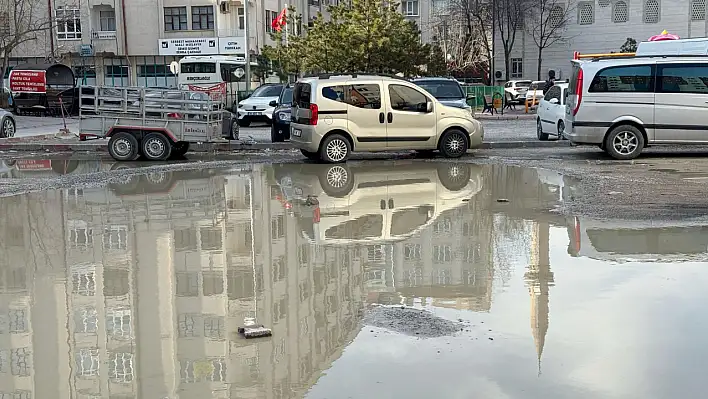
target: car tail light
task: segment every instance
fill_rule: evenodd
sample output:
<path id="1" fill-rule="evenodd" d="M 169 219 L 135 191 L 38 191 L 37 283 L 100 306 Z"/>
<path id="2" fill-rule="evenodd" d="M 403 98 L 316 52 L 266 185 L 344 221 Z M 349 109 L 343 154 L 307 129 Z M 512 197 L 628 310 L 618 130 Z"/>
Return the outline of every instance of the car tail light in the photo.
<path id="1" fill-rule="evenodd" d="M 313 223 L 319 223 L 320 221 L 320 208 L 318 207 L 316 208 L 315 208 L 313 216 Z"/>
<path id="2" fill-rule="evenodd" d="M 318 106 L 315 104 L 310 104 L 310 107 L 309 107 L 311 114 L 310 118 L 309 125 L 317 125 L 318 117 Z"/>
<path id="3" fill-rule="evenodd" d="M 578 72 L 576 85 L 575 92 L 576 97 L 574 107 L 572 113 L 573 117 L 578 113 L 581 103 L 582 99 L 583 87 L 583 82 L 584 78 L 583 73 L 583 69 L 578 67 Z"/>

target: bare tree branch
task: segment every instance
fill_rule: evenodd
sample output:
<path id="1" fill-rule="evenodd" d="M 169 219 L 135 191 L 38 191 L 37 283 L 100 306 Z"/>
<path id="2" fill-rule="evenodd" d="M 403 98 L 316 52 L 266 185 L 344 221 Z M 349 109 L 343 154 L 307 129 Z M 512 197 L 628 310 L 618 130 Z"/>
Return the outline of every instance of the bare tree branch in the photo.
<path id="1" fill-rule="evenodd" d="M 492 15 L 494 19 L 497 33 L 503 47 L 505 68 L 505 80 L 510 80 L 510 65 L 511 53 L 514 48 L 515 40 L 516 42 L 517 33 L 523 29 L 525 16 L 533 4 L 534 0 L 494 0 L 492 11 Z"/>
<path id="2" fill-rule="evenodd" d="M 527 29 L 538 50 L 537 57 L 537 79 L 542 79 L 541 72 L 543 50 L 568 39 L 565 34 L 573 16 L 575 15 L 574 8 L 570 5 L 568 1 L 560 0 L 535 0 L 534 4 L 531 8 L 527 20 Z"/>

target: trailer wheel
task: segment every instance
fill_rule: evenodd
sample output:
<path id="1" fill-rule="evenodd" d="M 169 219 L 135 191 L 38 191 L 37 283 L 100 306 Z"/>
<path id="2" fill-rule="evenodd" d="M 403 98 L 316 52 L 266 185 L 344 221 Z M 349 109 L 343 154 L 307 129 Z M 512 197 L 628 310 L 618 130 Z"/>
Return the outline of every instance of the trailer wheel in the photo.
<path id="1" fill-rule="evenodd" d="M 125 132 L 120 132 L 110 137 L 108 145 L 108 151 L 112 158 L 118 161 L 132 161 L 139 157 L 139 152 L 138 141 L 132 134 Z"/>
<path id="2" fill-rule="evenodd" d="M 162 161 L 166 160 L 170 157 L 172 150 L 172 144 L 166 136 L 160 133 L 148 133 L 143 139 L 141 145 L 143 155 L 147 160 L 154 161 Z"/>

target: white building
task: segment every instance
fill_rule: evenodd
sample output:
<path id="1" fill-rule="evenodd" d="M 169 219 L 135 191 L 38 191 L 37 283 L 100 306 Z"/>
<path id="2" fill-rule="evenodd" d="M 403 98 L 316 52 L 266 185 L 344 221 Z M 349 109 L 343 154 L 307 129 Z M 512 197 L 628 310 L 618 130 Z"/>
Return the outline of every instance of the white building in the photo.
<path id="1" fill-rule="evenodd" d="M 176 79 L 169 69 L 169 64 L 185 55 L 201 55 L 222 54 L 245 57 L 244 29 L 246 25 L 243 0 L 130 0 L 56 0 L 51 11 L 53 24 L 51 34 L 42 35 L 29 45 L 16 49 L 11 58 L 10 66 L 26 63 L 41 63 L 52 57 L 58 61 L 72 66 L 78 78 L 86 84 L 129 85 L 171 87 L 176 85 Z M 264 45 L 275 45 L 269 36 L 272 22 L 283 8 L 293 5 L 305 23 L 328 5 L 317 0 L 253 0 L 248 2 L 249 47 L 252 54 L 257 54 Z"/>
<path id="2" fill-rule="evenodd" d="M 568 0 L 572 11 L 571 18 L 563 35 L 565 39 L 543 50 L 541 66 L 541 80 L 546 79 L 550 69 L 556 70 L 556 78 L 563 79 L 569 78 L 570 64 L 574 50 L 583 53 L 601 53 L 618 52 L 628 37 L 640 42 L 665 30 L 684 38 L 708 36 L 708 25 L 706 21 L 706 0 L 608 0 L 586 1 Z M 510 59 L 509 79 L 537 79 L 538 49 L 529 33 L 520 30 L 517 35 Z M 505 68 L 503 44 L 495 31 L 495 76 L 505 77 Z"/>

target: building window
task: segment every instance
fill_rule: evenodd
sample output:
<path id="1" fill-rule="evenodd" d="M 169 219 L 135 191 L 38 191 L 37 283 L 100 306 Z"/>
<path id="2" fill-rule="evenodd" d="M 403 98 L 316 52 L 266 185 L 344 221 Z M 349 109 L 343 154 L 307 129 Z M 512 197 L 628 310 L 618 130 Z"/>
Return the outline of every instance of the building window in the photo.
<path id="1" fill-rule="evenodd" d="M 613 13 L 613 23 L 623 23 L 628 21 L 628 4 L 624 1 L 618 1 L 614 4 Z"/>
<path id="2" fill-rule="evenodd" d="M 199 321 L 200 317 L 199 315 L 187 314 L 179 314 L 178 317 L 178 336 L 181 338 L 196 337 L 200 337 L 199 330 L 196 328 Z"/>
<path id="3" fill-rule="evenodd" d="M 285 228 L 284 224 L 284 220 L 285 220 L 283 215 L 279 215 L 271 218 L 271 239 L 274 240 L 279 239 L 284 237 L 285 233 L 284 228 Z"/>
<path id="4" fill-rule="evenodd" d="M 278 17 L 278 13 L 274 11 L 269 10 L 265 10 L 265 29 L 267 33 L 273 33 L 274 31 L 273 27 L 272 26 L 273 21 Z"/>
<path id="5" fill-rule="evenodd" d="M 211 316 L 204 319 L 204 336 L 210 339 L 214 340 L 223 341 L 225 338 L 225 324 L 224 317 L 220 316 Z"/>
<path id="6" fill-rule="evenodd" d="M 549 15 L 549 21 L 551 28 L 555 28 L 563 24 L 564 20 L 564 11 L 562 7 L 560 6 L 555 6 L 551 8 Z"/>
<path id="7" fill-rule="evenodd" d="M 452 228 L 452 223 L 451 219 L 446 217 L 436 222 L 433 229 L 435 234 L 448 233 L 450 233 Z"/>
<path id="8" fill-rule="evenodd" d="M 658 0 L 646 0 L 644 4 L 644 22 L 650 24 L 654 24 L 660 22 L 660 5 Z"/>
<path id="9" fill-rule="evenodd" d="M 81 377 L 90 377 L 98 375 L 100 363 L 99 356 L 99 348 L 83 348 L 75 352 L 75 365 L 76 363 L 75 373 Z"/>
<path id="10" fill-rule="evenodd" d="M 706 0 L 693 0 L 691 3 L 691 20 L 695 21 L 704 20 L 706 19 Z"/>
<path id="11" fill-rule="evenodd" d="M 73 40 L 82 38 L 81 31 L 81 26 L 80 11 L 78 8 L 58 7 L 56 11 L 57 40 Z"/>
<path id="12" fill-rule="evenodd" d="M 238 8 L 238 27 L 240 30 L 244 30 L 245 28 L 245 13 L 244 8 Z"/>
<path id="13" fill-rule="evenodd" d="M 144 57 L 138 57 L 137 64 L 137 70 L 138 86 L 144 87 L 165 88 L 175 88 L 177 85 L 176 77 L 170 70 L 168 63 L 170 62 L 163 57 L 155 56 L 146 56 Z"/>
<path id="14" fill-rule="evenodd" d="M 99 23 L 101 31 L 116 31 L 115 10 L 110 10 L 108 11 L 99 11 Z"/>
<path id="15" fill-rule="evenodd" d="M 510 77 L 513 78 L 521 78 L 523 74 L 523 62 L 522 58 L 511 58 L 510 63 L 511 70 Z"/>
<path id="16" fill-rule="evenodd" d="M 176 275 L 176 291 L 178 297 L 195 297 L 199 295 L 199 276 L 198 272 L 177 272 Z"/>
<path id="17" fill-rule="evenodd" d="M 598 0 L 598 3 L 600 7 L 606 7 L 610 5 L 610 0 Z"/>
<path id="18" fill-rule="evenodd" d="M 422 257 L 422 249 L 420 244 L 405 244 L 404 249 L 404 259 L 407 260 L 420 260 Z"/>
<path id="19" fill-rule="evenodd" d="M 124 59 L 108 58 L 103 58 L 104 76 L 104 85 L 109 86 L 117 86 L 115 87 L 125 86 L 128 84 L 129 68 L 128 66 L 123 64 Z"/>
<path id="20" fill-rule="evenodd" d="M 186 251 L 197 251 L 197 231 L 193 228 L 189 228 L 187 229 L 178 229 L 174 231 L 175 250 L 179 252 Z"/>
<path id="21" fill-rule="evenodd" d="M 433 255 L 434 263 L 448 263 L 452 261 L 453 257 L 452 248 L 448 245 L 434 245 L 433 250 Z"/>
<path id="22" fill-rule="evenodd" d="M 98 327 L 97 312 L 95 308 L 91 307 L 85 307 L 77 309 L 74 312 L 75 333 L 97 333 Z"/>
<path id="23" fill-rule="evenodd" d="M 132 338 L 131 317 L 131 311 L 128 309 L 108 309 L 106 317 L 106 331 L 109 336 L 119 340 L 126 340 Z"/>
<path id="24" fill-rule="evenodd" d="M 200 231 L 201 249 L 205 251 L 214 251 L 223 250 L 223 243 L 222 232 L 221 228 L 201 228 Z"/>
<path id="25" fill-rule="evenodd" d="M 27 332 L 27 317 L 26 313 L 24 309 L 10 309 L 8 315 L 8 330 L 11 334 L 22 333 Z"/>
<path id="26" fill-rule="evenodd" d="M 192 6 L 192 30 L 210 30 L 214 29 L 214 11 L 213 6 Z"/>
<path id="27" fill-rule="evenodd" d="M 407 0 L 409 1 L 404 1 L 402 4 L 403 12 L 405 16 L 418 16 L 419 14 L 419 4 L 418 0 Z"/>
<path id="28" fill-rule="evenodd" d="M 164 7 L 164 15 L 165 31 L 171 31 L 188 30 L 187 19 L 187 11 L 186 7 Z"/>
<path id="29" fill-rule="evenodd" d="M 118 383 L 128 383 L 132 382 L 134 378 L 133 357 L 133 353 L 108 353 L 108 372 L 110 381 Z"/>
<path id="30" fill-rule="evenodd" d="M 0 12 L 0 35 L 9 35 L 11 34 L 11 30 L 9 14 L 8 12 Z"/>
<path id="31" fill-rule="evenodd" d="M 588 2 L 584 2 L 579 4 L 578 15 L 578 23 L 581 25 L 590 25 L 594 23 L 594 8 L 593 3 Z"/>
<path id="32" fill-rule="evenodd" d="M 127 247 L 127 226 L 111 226 L 104 228 L 103 241 L 103 246 L 104 250 L 125 250 Z"/>

